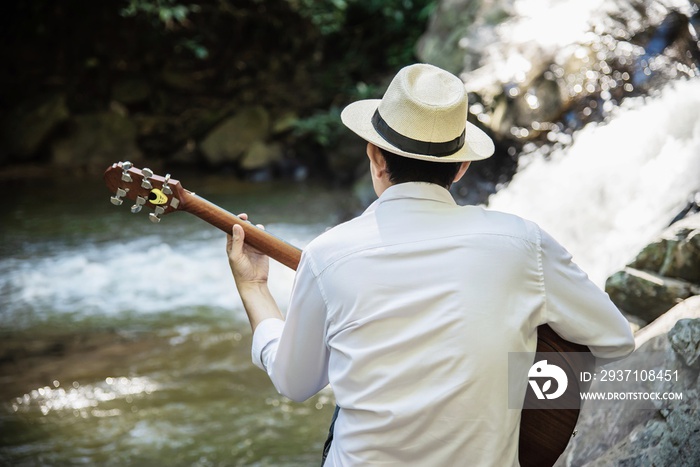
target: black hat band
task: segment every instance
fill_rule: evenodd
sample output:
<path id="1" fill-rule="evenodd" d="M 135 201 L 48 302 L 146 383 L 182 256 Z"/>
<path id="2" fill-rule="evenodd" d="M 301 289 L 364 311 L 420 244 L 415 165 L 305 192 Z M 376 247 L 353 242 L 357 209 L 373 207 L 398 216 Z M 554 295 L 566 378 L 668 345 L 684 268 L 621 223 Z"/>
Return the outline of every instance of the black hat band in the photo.
<path id="1" fill-rule="evenodd" d="M 401 150 L 410 153 L 428 155 L 436 157 L 443 157 L 451 155 L 455 153 L 463 147 L 465 142 L 465 129 L 460 136 L 451 141 L 443 142 L 432 142 L 413 139 L 405 136 L 392 129 L 382 117 L 377 109 L 373 115 L 371 122 L 376 131 L 389 143 Z"/>

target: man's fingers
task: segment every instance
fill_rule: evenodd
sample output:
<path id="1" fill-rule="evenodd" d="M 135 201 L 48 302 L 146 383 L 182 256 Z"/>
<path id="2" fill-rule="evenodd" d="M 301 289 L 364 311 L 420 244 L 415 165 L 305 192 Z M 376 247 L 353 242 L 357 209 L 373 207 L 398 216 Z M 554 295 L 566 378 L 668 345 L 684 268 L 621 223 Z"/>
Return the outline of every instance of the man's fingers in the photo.
<path id="1" fill-rule="evenodd" d="M 248 221 L 248 217 L 247 213 L 239 213 L 237 217 L 242 220 L 244 221 Z M 261 230 L 265 230 L 265 227 L 261 224 L 256 224 L 256 227 L 260 228 Z"/>
<path id="2" fill-rule="evenodd" d="M 233 243 L 233 239 L 232 234 L 225 234 L 227 235 L 226 246 L 226 251 L 230 253 L 232 248 Z"/>
<path id="3" fill-rule="evenodd" d="M 244 239 L 245 235 L 243 228 L 239 225 L 234 225 L 232 229 L 231 242 L 231 246 L 229 249 L 230 254 L 235 255 L 241 254 L 244 243 Z"/>

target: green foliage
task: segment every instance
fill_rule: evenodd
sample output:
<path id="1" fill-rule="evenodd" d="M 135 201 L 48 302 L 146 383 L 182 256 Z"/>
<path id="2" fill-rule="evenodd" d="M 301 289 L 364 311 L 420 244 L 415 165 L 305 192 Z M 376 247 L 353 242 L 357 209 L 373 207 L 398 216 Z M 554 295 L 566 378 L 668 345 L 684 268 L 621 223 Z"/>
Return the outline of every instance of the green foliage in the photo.
<path id="1" fill-rule="evenodd" d="M 309 137 L 312 141 L 320 146 L 325 148 L 333 146 L 337 140 L 338 133 L 344 130 L 340 118 L 340 109 L 337 107 L 332 107 L 327 111 L 319 112 L 314 114 L 309 117 L 295 121 L 293 130 L 294 136 L 300 138 Z"/>
<path id="2" fill-rule="evenodd" d="M 156 25 L 161 24 L 167 28 L 172 28 L 177 24 L 184 26 L 186 25 L 190 14 L 200 11 L 200 6 L 195 4 L 188 5 L 177 3 L 177 0 L 129 0 L 128 5 L 121 10 L 120 14 L 124 17 L 133 17 L 141 14 L 146 16 Z"/>
<path id="3" fill-rule="evenodd" d="M 318 29 L 322 35 L 327 35 L 338 32 L 342 29 L 345 21 L 345 14 L 348 4 L 347 0 L 332 0 L 328 1 L 308 0 L 287 0 L 293 10 L 297 11 L 301 16 L 310 20 Z"/>
<path id="4" fill-rule="evenodd" d="M 309 137 L 322 147 L 331 147 L 335 142 L 340 131 L 344 131 L 340 119 L 339 105 L 353 100 L 380 97 L 382 90 L 376 85 L 365 84 L 392 73 L 399 68 L 415 61 L 414 48 L 419 37 L 425 31 L 428 19 L 438 4 L 436 0 L 286 0 L 292 9 L 312 23 L 321 34 L 325 60 L 318 69 L 317 83 L 330 95 L 336 95 L 336 104 L 326 111 L 318 112 L 296 123 L 295 135 Z"/>
<path id="5" fill-rule="evenodd" d="M 167 31 L 172 31 L 190 28 L 191 24 L 190 17 L 192 13 L 197 13 L 201 11 L 201 7 L 197 4 L 190 3 L 188 4 L 179 3 L 179 0 L 128 0 L 128 5 L 120 11 L 120 15 L 125 18 L 132 17 L 145 17 L 155 28 Z M 198 37 L 191 38 L 185 37 L 176 40 L 175 51 L 185 50 L 191 53 L 198 59 L 205 59 L 209 57 L 209 52 Z"/>
<path id="6" fill-rule="evenodd" d="M 294 123 L 293 132 L 296 137 L 301 138 L 307 137 L 320 146 L 326 148 L 331 148 L 337 143 L 340 134 L 346 130 L 342 123 L 340 116 L 342 110 L 337 106 L 333 106 L 325 111 L 319 111 L 308 117 L 298 120 Z M 381 91 L 377 86 L 367 84 L 363 82 L 359 82 L 356 87 L 350 98 L 354 100 L 366 99 L 378 97 Z"/>
<path id="7" fill-rule="evenodd" d="M 202 43 L 197 37 L 192 39 L 184 39 L 176 46 L 176 50 L 180 49 L 184 49 L 189 51 L 197 58 L 202 60 L 209 57 L 209 51 Z"/>
<path id="8" fill-rule="evenodd" d="M 402 65 L 410 61 L 413 56 L 413 47 L 420 34 L 424 31 L 427 21 L 437 5 L 438 0 L 287 0 L 293 10 L 316 26 L 322 35 L 328 37 L 337 49 L 343 49 L 346 44 L 352 49 L 360 44 L 360 52 L 378 54 L 388 59 L 384 63 L 394 66 Z"/>

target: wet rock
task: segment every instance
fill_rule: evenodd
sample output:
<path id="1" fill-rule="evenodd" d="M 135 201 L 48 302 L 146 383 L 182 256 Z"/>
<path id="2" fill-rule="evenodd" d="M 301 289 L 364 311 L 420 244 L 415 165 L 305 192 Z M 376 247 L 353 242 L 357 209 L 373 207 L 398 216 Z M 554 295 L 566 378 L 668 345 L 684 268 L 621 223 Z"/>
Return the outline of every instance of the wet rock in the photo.
<path id="1" fill-rule="evenodd" d="M 57 166 L 72 167 L 103 168 L 116 161 L 123 160 L 137 161 L 142 159 L 142 154 L 136 143 L 136 129 L 134 125 L 127 117 L 111 112 L 98 113 L 75 116 L 70 123 L 70 129 L 63 136 L 52 143 L 52 163 Z"/>
<path id="2" fill-rule="evenodd" d="M 606 3 L 605 8 L 591 13 L 585 24 L 572 22 L 573 30 L 564 32 L 561 24 L 555 20 L 545 24 L 538 15 L 523 11 L 511 14 L 523 6 L 504 1 L 486 2 L 471 2 L 467 0 L 442 0 L 417 48 L 419 59 L 455 70 L 462 54 L 462 77 L 470 93 L 471 111 L 500 139 L 522 142 L 533 141 L 555 141 L 563 128 L 570 131 L 582 128 L 586 123 L 604 121 L 626 96 L 650 93 L 661 84 L 682 77 L 694 77 L 700 57 L 696 32 L 688 25 L 694 8 L 681 2 L 616 0 Z M 556 10 L 553 15 L 564 15 L 554 1 L 547 5 Z"/>
<path id="3" fill-rule="evenodd" d="M 56 127 L 67 120 L 70 114 L 66 104 L 66 97 L 63 93 L 45 96 L 41 96 L 21 104 L 4 118 L 0 124 L 0 162 L 6 162 L 10 160 L 26 161 L 32 158 Z"/>
<path id="4" fill-rule="evenodd" d="M 700 319 L 700 296 L 693 296 L 683 301 L 658 318 L 635 333 L 635 339 L 636 347 L 639 348 L 648 341 L 660 335 L 668 333 L 680 320 L 687 319 Z"/>
<path id="5" fill-rule="evenodd" d="M 673 306 L 677 302 L 690 296 L 700 294 L 700 214 L 693 214 L 673 224 L 656 239 L 644 248 L 626 268 L 612 275 L 606 282 L 605 289 L 615 304 L 624 312 L 647 322 L 651 321 Z"/>
<path id="6" fill-rule="evenodd" d="M 291 110 L 285 110 L 274 116 L 272 126 L 271 132 L 273 135 L 277 135 L 293 130 L 295 124 L 298 120 L 298 116 L 297 113 Z"/>
<path id="7" fill-rule="evenodd" d="M 112 98 L 116 101 L 128 106 L 138 104 L 144 102 L 149 98 L 151 91 L 150 85 L 145 79 L 139 78 L 131 78 L 116 82 L 112 88 Z"/>
<path id="8" fill-rule="evenodd" d="M 661 234 L 659 238 L 644 248 L 629 266 L 634 268 L 652 271 L 664 276 L 680 279 L 700 285 L 700 214 L 696 214 L 675 223 Z"/>
<path id="9" fill-rule="evenodd" d="M 607 365 L 605 369 L 627 369 L 639 364 L 649 369 L 676 372 L 678 376 L 671 381 L 650 381 L 644 391 L 681 392 L 684 398 L 665 401 L 643 410 L 633 401 L 622 401 L 601 407 L 590 401 L 584 404 L 577 426 L 577 433 L 555 466 L 604 466 L 617 465 L 640 466 L 691 466 L 700 465 L 700 418 L 697 413 L 700 403 L 698 388 L 699 379 L 697 369 L 688 367 L 683 356 L 685 351 L 679 353 L 673 342 L 679 335 L 684 335 L 682 349 L 695 348 L 700 344 L 700 333 L 686 333 L 686 329 L 695 329 L 700 321 L 700 297 L 692 297 L 671 310 L 635 335 L 637 348 L 629 358 Z M 594 381 L 591 390 L 595 390 L 600 383 Z M 627 385 L 619 389 L 624 391 Z"/>
<path id="10" fill-rule="evenodd" d="M 283 152 L 281 144 L 266 144 L 256 140 L 242 156 L 239 163 L 241 168 L 245 170 L 252 170 L 261 169 L 272 165 L 278 162 L 282 159 Z"/>
<path id="11" fill-rule="evenodd" d="M 170 70 L 164 70 L 161 74 L 161 80 L 167 87 L 173 90 L 185 93 L 196 93 L 204 91 L 205 87 L 196 77 L 196 75 L 188 71 Z"/>
<path id="12" fill-rule="evenodd" d="M 244 153 L 250 149 L 254 143 L 265 141 L 269 135 L 270 119 L 268 112 L 261 106 L 242 108 L 239 112 L 225 120 L 213 129 L 203 140 L 200 145 L 201 150 L 207 162 L 213 165 L 218 165 L 238 161 Z"/>
<path id="13" fill-rule="evenodd" d="M 605 288 L 611 299 L 624 313 L 633 315 L 647 322 L 651 322 L 682 300 L 694 295 L 700 294 L 700 286 L 682 280 L 665 277 L 648 271 L 642 271 L 632 268 L 627 268 L 614 274 L 606 281 Z"/>
<path id="14" fill-rule="evenodd" d="M 693 367 L 699 361 L 700 355 L 700 319 L 684 319 L 677 322 L 668 335 L 671 345 L 674 350 L 683 360 L 688 367 Z"/>

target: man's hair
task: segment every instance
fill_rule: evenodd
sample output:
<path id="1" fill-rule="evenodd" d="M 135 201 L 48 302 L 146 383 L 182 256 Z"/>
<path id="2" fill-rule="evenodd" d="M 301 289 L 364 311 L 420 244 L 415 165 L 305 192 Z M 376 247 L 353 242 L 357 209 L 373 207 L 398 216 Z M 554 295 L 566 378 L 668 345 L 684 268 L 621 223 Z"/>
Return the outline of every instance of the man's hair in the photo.
<path id="1" fill-rule="evenodd" d="M 460 167 L 461 162 L 435 162 L 410 158 L 397 155 L 381 148 L 379 148 L 387 164 L 387 169 L 389 176 L 391 182 L 395 184 L 410 182 L 425 182 L 434 183 L 446 188 L 450 187 Z"/>

